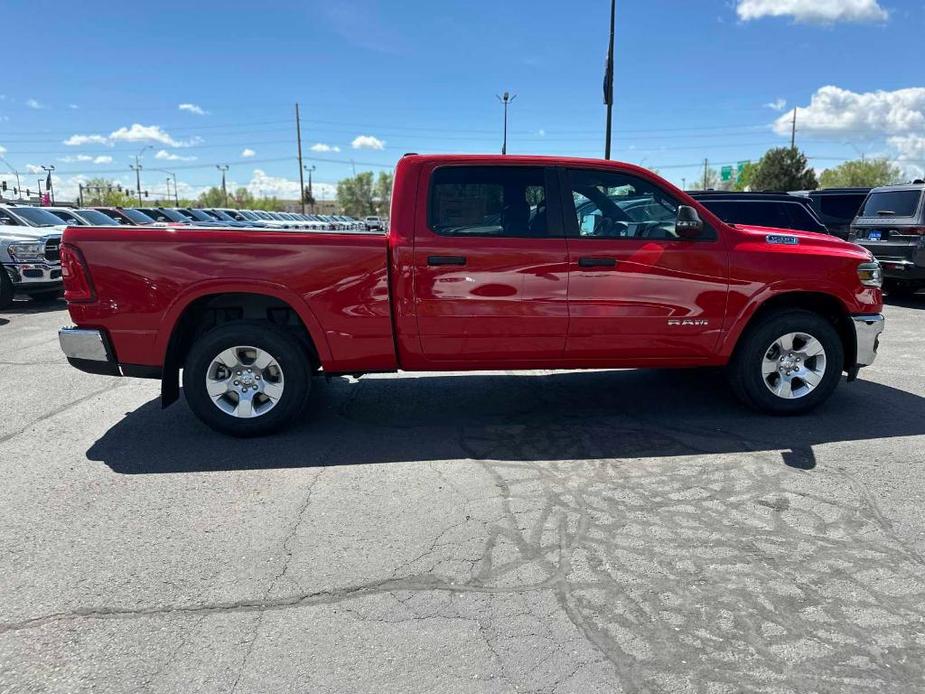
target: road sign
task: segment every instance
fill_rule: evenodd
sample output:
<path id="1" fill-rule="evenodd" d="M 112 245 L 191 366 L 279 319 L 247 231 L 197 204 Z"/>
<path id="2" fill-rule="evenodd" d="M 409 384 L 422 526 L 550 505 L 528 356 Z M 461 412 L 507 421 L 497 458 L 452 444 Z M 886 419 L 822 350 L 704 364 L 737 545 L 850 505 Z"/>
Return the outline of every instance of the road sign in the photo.
<path id="1" fill-rule="evenodd" d="M 727 182 L 731 180 L 733 176 L 733 166 L 723 166 L 721 169 L 721 179 L 723 182 Z"/>

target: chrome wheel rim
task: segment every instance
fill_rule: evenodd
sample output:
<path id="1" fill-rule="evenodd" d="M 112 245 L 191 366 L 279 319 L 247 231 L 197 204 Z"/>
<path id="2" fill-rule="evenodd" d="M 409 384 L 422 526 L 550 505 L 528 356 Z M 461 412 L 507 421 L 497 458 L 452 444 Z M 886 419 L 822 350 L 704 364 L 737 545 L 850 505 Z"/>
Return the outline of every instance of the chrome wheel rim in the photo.
<path id="1" fill-rule="evenodd" d="M 249 419 L 265 415 L 274 408 L 282 396 L 284 389 L 283 371 L 275 357 L 265 350 L 251 346 L 236 346 L 224 350 L 212 360 L 206 373 L 205 382 L 207 392 L 214 405 L 224 413 L 236 418 Z"/>
<path id="2" fill-rule="evenodd" d="M 813 391 L 821 383 L 826 371 L 827 361 L 825 349 L 819 340 L 805 332 L 792 332 L 775 339 L 765 351 L 762 362 L 762 374 L 765 385 L 774 395 L 783 399 L 791 400 L 803 398 Z"/>

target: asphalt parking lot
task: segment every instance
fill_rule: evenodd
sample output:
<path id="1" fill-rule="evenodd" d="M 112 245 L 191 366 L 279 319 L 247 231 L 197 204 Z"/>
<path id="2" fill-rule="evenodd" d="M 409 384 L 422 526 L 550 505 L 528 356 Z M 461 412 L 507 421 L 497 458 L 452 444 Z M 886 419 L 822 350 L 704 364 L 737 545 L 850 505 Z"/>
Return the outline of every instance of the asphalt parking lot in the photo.
<path id="1" fill-rule="evenodd" d="M 715 372 L 614 372 L 391 376 L 316 381 L 311 412 L 300 428 L 273 438 L 245 441 L 222 438 L 201 426 L 182 402 L 162 412 L 156 382 L 87 376 L 69 367 L 58 351 L 56 329 L 69 321 L 62 305 L 42 308 L 23 302 L 0 316 L 0 692 L 508 692 L 808 692 L 923 691 L 925 673 L 925 297 L 887 308 L 888 323 L 878 363 L 810 417 L 771 419 L 742 410 Z"/>

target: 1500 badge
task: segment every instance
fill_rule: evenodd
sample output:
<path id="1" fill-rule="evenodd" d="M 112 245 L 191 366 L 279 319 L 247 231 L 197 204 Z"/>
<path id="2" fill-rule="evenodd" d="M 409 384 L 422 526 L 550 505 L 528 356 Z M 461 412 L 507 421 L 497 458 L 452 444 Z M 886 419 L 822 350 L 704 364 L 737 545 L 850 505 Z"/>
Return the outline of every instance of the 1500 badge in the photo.
<path id="1" fill-rule="evenodd" d="M 709 325 L 709 321 L 701 319 L 668 319 L 668 327 L 704 327 Z"/>

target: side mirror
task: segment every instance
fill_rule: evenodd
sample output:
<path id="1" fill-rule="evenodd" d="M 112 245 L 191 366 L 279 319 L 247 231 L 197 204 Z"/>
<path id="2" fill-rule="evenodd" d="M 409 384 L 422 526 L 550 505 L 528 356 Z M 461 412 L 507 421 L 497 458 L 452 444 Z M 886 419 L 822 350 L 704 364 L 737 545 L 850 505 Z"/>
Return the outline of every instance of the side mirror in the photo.
<path id="1" fill-rule="evenodd" d="M 678 207 L 676 225 L 676 232 L 679 238 L 687 240 L 693 240 L 699 238 L 703 232 L 704 224 L 695 208 L 687 205 L 682 205 Z"/>

